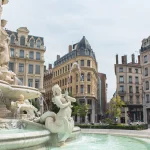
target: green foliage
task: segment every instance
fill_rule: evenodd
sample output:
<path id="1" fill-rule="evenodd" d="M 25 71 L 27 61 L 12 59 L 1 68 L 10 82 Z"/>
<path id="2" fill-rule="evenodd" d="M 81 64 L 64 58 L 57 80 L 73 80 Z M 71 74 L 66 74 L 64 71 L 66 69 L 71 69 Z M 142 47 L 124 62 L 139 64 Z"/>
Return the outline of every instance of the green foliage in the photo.
<path id="1" fill-rule="evenodd" d="M 85 128 L 100 129 L 115 129 L 130 130 L 143 130 L 148 129 L 148 125 L 147 124 L 137 125 L 132 126 L 134 125 L 120 125 L 122 124 L 114 125 L 91 125 L 79 124 L 75 126 L 79 126 L 81 128 Z"/>
<path id="2" fill-rule="evenodd" d="M 109 109 L 107 113 L 113 116 L 114 117 L 121 117 L 121 108 L 126 105 L 125 104 L 121 99 L 120 96 L 117 96 L 111 99 Z"/>
<path id="3" fill-rule="evenodd" d="M 113 124 L 113 123 L 112 119 L 109 118 L 105 118 L 105 119 L 101 121 L 105 124 L 109 124 L 109 125 Z"/>
<path id="4" fill-rule="evenodd" d="M 55 113 L 58 113 L 59 111 L 59 109 L 56 104 L 52 103 L 52 110 L 51 111 Z"/>
<path id="5" fill-rule="evenodd" d="M 34 99 L 30 99 L 29 101 L 33 106 L 39 110 L 40 110 L 40 107 L 38 102 Z"/>

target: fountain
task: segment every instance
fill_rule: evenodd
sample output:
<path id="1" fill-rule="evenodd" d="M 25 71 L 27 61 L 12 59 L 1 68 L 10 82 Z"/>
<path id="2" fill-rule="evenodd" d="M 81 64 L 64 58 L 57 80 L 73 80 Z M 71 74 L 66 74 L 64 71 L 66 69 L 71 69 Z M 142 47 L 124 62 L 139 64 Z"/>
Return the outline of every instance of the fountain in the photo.
<path id="1" fill-rule="evenodd" d="M 65 143 L 66 140 L 73 138 L 81 133 L 79 128 L 74 128 L 74 122 L 71 116 L 71 102 L 75 101 L 75 99 L 68 96 L 68 92 L 64 95 L 60 94 L 61 90 L 56 84 L 53 88 L 53 92 L 54 96 L 53 101 L 60 109 L 58 114 L 48 111 L 43 114 L 43 108 L 40 113 L 37 108 L 36 108 L 28 101 L 35 98 L 39 99 L 41 107 L 43 107 L 44 100 L 41 94 L 38 89 L 30 87 L 23 86 L 16 76 L 16 74 L 8 69 L 8 63 L 10 59 L 9 56 L 9 48 L 8 46 L 9 42 L 9 38 L 4 28 L 7 22 L 6 20 L 1 20 L 0 35 L 0 136 L 0 150 L 15 150 L 19 149 L 30 150 L 44 150 L 48 149 L 52 146 L 60 146 Z M 2 11 L 2 5 L 7 4 L 9 0 L 0 0 L 0 18 Z"/>

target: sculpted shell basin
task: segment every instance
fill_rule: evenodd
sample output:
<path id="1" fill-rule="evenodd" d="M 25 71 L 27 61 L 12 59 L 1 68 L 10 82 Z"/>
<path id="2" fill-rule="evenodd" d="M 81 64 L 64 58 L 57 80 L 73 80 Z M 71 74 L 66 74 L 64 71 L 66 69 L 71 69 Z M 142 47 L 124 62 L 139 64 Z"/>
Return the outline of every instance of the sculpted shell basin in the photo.
<path id="1" fill-rule="evenodd" d="M 30 87 L 25 86 L 11 85 L 4 81 L 0 80 L 0 89 L 2 90 L 3 94 L 4 97 L 16 100 L 17 99 L 18 99 L 21 94 L 25 96 L 23 97 L 26 99 L 32 99 L 40 97 L 41 94 L 38 90 L 38 89 Z"/>

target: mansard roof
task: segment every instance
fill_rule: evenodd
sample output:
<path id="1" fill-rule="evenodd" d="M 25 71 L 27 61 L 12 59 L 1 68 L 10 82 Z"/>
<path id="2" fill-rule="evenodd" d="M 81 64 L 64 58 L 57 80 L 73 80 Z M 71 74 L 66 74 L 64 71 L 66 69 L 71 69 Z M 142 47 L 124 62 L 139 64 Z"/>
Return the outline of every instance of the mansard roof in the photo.
<path id="1" fill-rule="evenodd" d="M 77 49 L 89 49 L 90 51 L 91 47 L 88 41 L 85 37 L 84 35 L 83 37 L 79 43 L 77 45 Z"/>

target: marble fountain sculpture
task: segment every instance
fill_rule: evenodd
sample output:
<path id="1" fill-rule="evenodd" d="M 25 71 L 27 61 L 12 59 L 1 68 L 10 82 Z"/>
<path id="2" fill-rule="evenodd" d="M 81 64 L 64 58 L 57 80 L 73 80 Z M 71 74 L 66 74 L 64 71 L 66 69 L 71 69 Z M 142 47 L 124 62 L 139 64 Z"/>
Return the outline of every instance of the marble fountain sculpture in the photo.
<path id="1" fill-rule="evenodd" d="M 44 99 L 40 97 L 42 96 L 38 89 L 21 85 L 17 85 L 16 74 L 11 71 L 9 71 L 8 66 L 9 58 L 10 60 L 9 53 L 9 38 L 4 28 L 7 23 L 6 19 L 1 20 L 2 9 L 2 5 L 7 4 L 9 0 L 0 0 L 0 20 L 1 24 L 0 29 L 0 150 L 18 150 L 22 149 L 25 150 L 47 150 L 51 149 L 51 146 L 61 146 L 66 140 L 74 138 L 80 135 L 80 128 L 74 126 L 74 122 L 71 116 L 71 102 L 75 102 L 77 100 L 67 95 L 69 93 L 61 94 L 61 90 L 58 85 L 54 85 L 53 90 L 53 94 L 54 96 L 52 100 L 60 109 L 58 113 L 56 114 L 53 112 L 48 111 L 43 114 L 40 114 L 37 108 L 32 105 L 29 100 L 37 98 Z"/>

